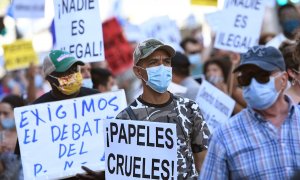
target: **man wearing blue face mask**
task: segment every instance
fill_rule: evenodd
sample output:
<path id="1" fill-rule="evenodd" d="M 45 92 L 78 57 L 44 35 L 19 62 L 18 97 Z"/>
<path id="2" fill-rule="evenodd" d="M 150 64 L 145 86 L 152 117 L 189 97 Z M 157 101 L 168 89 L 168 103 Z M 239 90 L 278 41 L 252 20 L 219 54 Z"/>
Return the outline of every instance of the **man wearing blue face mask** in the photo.
<path id="1" fill-rule="evenodd" d="M 283 93 L 287 85 L 288 76 L 285 70 L 285 65 L 284 60 L 279 50 L 273 47 L 255 46 L 246 53 L 241 54 L 241 64 L 233 71 L 239 73 L 237 79 L 239 84 L 243 90 L 243 94 L 248 106 L 239 113 L 230 119 L 213 133 L 210 143 L 208 151 L 201 173 L 200 179 L 271 179 L 290 179 L 296 171 L 300 169 L 300 138 L 299 134 L 300 130 L 300 107 L 293 104 L 290 98 Z"/>
<path id="2" fill-rule="evenodd" d="M 210 133 L 197 104 L 191 100 L 174 95 L 167 91 L 167 89 L 171 81 L 172 77 L 171 58 L 175 55 L 175 51 L 172 47 L 161 42 L 155 39 L 150 39 L 138 44 L 134 52 L 134 62 L 135 66 L 133 68 L 135 74 L 142 82 L 143 88 L 143 92 L 139 97 L 117 116 L 118 119 L 149 121 L 171 123 L 177 124 L 177 142 L 178 148 L 177 152 L 178 156 L 177 163 L 178 176 L 177 179 L 196 179 L 206 153 L 208 138 Z"/>

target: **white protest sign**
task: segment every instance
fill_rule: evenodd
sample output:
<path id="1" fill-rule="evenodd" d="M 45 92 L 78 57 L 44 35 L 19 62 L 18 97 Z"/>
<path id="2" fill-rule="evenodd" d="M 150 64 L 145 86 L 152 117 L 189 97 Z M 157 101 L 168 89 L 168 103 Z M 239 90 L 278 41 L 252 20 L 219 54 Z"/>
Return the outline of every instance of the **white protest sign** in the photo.
<path id="1" fill-rule="evenodd" d="M 143 31 L 147 38 L 155 38 L 160 40 L 167 44 L 171 45 L 175 50 L 180 51 L 182 52 L 182 48 L 180 46 L 181 38 L 180 31 L 175 21 L 171 20 L 168 16 L 161 16 L 163 17 L 158 17 L 152 18 L 144 23 L 140 26 L 142 31 Z"/>
<path id="2" fill-rule="evenodd" d="M 77 58 L 87 62 L 101 61 L 104 60 L 104 50 L 102 28 L 102 23 L 100 18 L 99 1 L 97 0 L 55 0 L 55 28 L 57 43 L 57 48 L 62 49 L 71 53 L 75 55 Z"/>
<path id="3" fill-rule="evenodd" d="M 104 147 L 103 120 L 115 118 L 116 115 L 127 106 L 124 90 L 114 92 L 104 93 L 67 100 L 45 103 L 17 108 L 14 111 L 20 148 L 22 157 L 22 161 L 24 176 L 24 180 L 39 179 L 55 179 L 70 176 L 84 172 L 81 168 L 82 165 L 86 166 L 93 170 L 100 170 L 105 168 L 104 151 Z"/>
<path id="4" fill-rule="evenodd" d="M 253 46 L 258 44 L 263 18 L 265 8 L 264 1 L 266 0 L 251 0 L 253 1 L 245 0 L 226 0 L 224 5 L 224 9 L 222 13 L 222 19 L 221 23 L 218 27 L 215 40 L 214 47 L 221 49 L 228 50 L 236 52 L 245 52 Z"/>
<path id="5" fill-rule="evenodd" d="M 199 91 L 196 98 L 196 101 L 200 108 L 206 122 L 211 132 L 218 126 L 229 119 L 232 113 L 233 109 L 235 105 L 235 101 L 230 97 L 208 82 L 204 80 L 203 81 L 199 89 Z"/>
<path id="6" fill-rule="evenodd" d="M 124 180 L 129 179 L 177 179 L 177 141 L 176 124 L 139 121 L 125 120 L 110 120 L 104 122 L 105 134 L 105 141 L 106 179 L 120 179 Z"/>
<path id="7" fill-rule="evenodd" d="M 42 18 L 44 17 L 45 1 L 46 0 L 11 0 L 12 4 L 14 18 Z"/>

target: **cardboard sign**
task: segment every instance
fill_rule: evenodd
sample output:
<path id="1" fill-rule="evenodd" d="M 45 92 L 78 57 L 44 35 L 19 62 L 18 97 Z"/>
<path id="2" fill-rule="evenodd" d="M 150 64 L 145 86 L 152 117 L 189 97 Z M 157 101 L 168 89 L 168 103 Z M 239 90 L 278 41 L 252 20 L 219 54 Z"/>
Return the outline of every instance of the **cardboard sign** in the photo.
<path id="1" fill-rule="evenodd" d="M 222 123 L 227 121 L 230 117 L 232 113 L 233 109 L 235 105 L 235 101 L 230 97 L 208 82 L 204 80 L 203 80 L 199 89 L 199 91 L 196 98 L 196 101 L 200 108 L 206 122 L 211 132 Z"/>
<path id="2" fill-rule="evenodd" d="M 222 13 L 222 17 L 218 17 L 222 19 L 217 32 L 214 45 L 217 48 L 241 53 L 246 51 L 253 46 L 258 44 L 263 18 L 265 8 L 264 4 L 265 0 L 261 0 L 245 1 L 247 0 L 240 1 L 230 0 L 226 0 L 224 5 L 224 9 Z"/>
<path id="3" fill-rule="evenodd" d="M 17 108 L 14 111 L 20 148 L 22 157 L 22 162 L 24 175 L 24 179 L 55 179 L 70 176 L 84 172 L 81 168 L 82 165 L 86 166 L 93 170 L 100 170 L 105 168 L 104 152 L 103 121 L 114 118 L 122 110 L 126 107 L 126 101 L 124 90 L 108 93 L 104 93 L 67 100 L 28 106 Z"/>
<path id="4" fill-rule="evenodd" d="M 147 38 L 154 38 L 162 41 L 167 44 L 171 45 L 175 50 L 182 52 L 182 48 L 180 46 L 181 38 L 180 31 L 175 21 L 171 20 L 168 16 L 161 16 L 163 17 L 158 17 L 152 18 L 141 25 L 141 28 Z"/>
<path id="5" fill-rule="evenodd" d="M 102 32 L 102 26 L 100 16 L 99 1 L 95 0 L 54 0 L 55 10 L 55 23 L 56 45 L 57 48 L 67 51 L 71 53 L 76 57 L 86 62 L 100 61 L 104 60 L 104 48 Z"/>
<path id="6" fill-rule="evenodd" d="M 124 72 L 133 66 L 133 50 L 130 44 L 128 43 L 123 34 L 122 29 L 118 22 L 116 18 L 113 18 L 108 20 L 103 23 L 103 31 L 105 39 L 104 38 L 105 53 L 105 57 L 112 72 L 116 75 L 120 74 Z"/>
<path id="7" fill-rule="evenodd" d="M 125 120 L 111 120 L 109 121 L 105 121 L 105 144 L 106 174 L 106 179 L 120 179 L 124 180 L 129 179 L 177 179 L 177 141 L 176 124 L 139 121 Z"/>
<path id="8" fill-rule="evenodd" d="M 194 5 L 199 5 L 202 6 L 200 5 L 205 6 L 217 6 L 218 4 L 218 0 L 191 0 L 191 4 Z"/>
<path id="9" fill-rule="evenodd" d="M 22 40 L 18 40 L 13 43 L 8 45 L 3 45 L 4 53 L 5 68 L 9 71 L 14 70 L 25 68 L 29 67 L 30 63 L 38 64 L 38 59 L 37 55 L 34 50 L 32 45 L 32 41 Z"/>
<path id="10" fill-rule="evenodd" d="M 11 0 L 12 4 L 14 18 L 42 18 L 44 17 L 45 1 L 46 0 Z"/>

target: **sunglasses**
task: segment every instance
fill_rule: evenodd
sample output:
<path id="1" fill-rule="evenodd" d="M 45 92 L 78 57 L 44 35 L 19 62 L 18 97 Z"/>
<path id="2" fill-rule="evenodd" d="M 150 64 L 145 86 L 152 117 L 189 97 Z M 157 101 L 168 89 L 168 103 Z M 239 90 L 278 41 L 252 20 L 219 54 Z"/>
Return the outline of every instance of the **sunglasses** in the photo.
<path id="1" fill-rule="evenodd" d="M 269 82 L 271 73 L 269 72 L 255 72 L 257 73 L 252 72 L 254 73 L 243 74 L 237 77 L 237 81 L 240 87 L 241 86 L 249 86 L 251 82 L 252 78 L 255 78 L 257 82 L 262 83 L 260 84 L 264 84 L 268 82 Z"/>

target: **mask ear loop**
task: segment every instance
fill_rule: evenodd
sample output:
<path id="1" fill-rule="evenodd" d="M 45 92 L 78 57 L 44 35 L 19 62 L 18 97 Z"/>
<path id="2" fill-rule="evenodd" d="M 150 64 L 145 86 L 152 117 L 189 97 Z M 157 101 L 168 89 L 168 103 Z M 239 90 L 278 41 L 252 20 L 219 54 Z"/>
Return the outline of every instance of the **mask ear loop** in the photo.
<path id="1" fill-rule="evenodd" d="M 147 81 L 143 78 L 141 74 L 140 73 L 140 77 L 146 84 L 147 85 L 148 85 L 148 81 Z M 147 70 L 146 69 L 139 66 L 135 66 L 135 67 L 140 68 L 146 71 L 147 73 Z M 148 72 L 147 75 L 148 76 Z M 148 78 L 149 78 L 150 77 L 148 77 Z"/>

